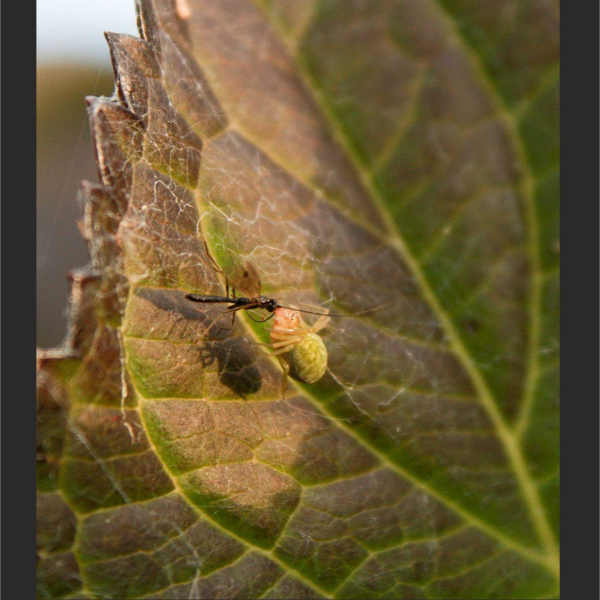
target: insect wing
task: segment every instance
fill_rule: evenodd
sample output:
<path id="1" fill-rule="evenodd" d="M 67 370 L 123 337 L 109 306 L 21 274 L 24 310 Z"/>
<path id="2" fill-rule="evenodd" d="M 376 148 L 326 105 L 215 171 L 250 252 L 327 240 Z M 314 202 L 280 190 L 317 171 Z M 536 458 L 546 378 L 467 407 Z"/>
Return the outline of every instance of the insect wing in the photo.
<path id="1" fill-rule="evenodd" d="M 261 282 L 259 274 L 257 270 L 252 263 L 246 262 L 242 265 L 236 267 L 232 275 L 229 279 L 230 286 L 234 288 L 238 293 L 245 295 L 251 298 L 256 298 L 260 296 L 261 286 Z"/>

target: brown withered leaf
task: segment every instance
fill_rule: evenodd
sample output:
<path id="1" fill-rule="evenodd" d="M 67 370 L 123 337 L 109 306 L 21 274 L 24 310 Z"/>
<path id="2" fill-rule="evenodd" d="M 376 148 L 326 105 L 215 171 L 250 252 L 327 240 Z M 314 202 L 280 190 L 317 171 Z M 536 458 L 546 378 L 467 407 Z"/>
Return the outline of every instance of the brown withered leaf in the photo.
<path id="1" fill-rule="evenodd" d="M 82 184 L 82 232 L 90 247 L 91 266 L 72 275 L 71 327 L 63 348 L 39 353 L 38 440 L 38 593 L 40 597 L 133 598 L 506 598 L 557 597 L 558 591 L 558 142 L 558 4 L 541 0 L 489 2 L 406 0 L 138 0 L 140 38 L 107 34 L 116 80 L 116 97 L 88 99 L 100 184 Z M 268 340 L 268 327 L 239 314 L 234 330 L 222 330 L 221 308 L 192 304 L 184 294 L 222 294 L 225 286 L 206 255 L 205 240 L 225 272 L 239 259 L 257 265 L 265 293 L 286 303 L 308 302 L 346 315 L 382 304 L 381 310 L 333 321 L 322 334 L 329 353 L 328 373 L 315 385 L 291 382 L 285 401 L 278 396 L 282 369 L 254 343 Z"/>

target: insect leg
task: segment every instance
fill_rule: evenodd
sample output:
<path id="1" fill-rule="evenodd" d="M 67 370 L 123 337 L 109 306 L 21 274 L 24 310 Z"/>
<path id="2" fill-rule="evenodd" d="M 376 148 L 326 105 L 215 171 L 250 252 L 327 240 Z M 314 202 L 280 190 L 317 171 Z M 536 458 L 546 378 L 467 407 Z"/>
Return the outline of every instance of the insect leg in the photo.
<path id="1" fill-rule="evenodd" d="M 204 240 L 205 253 L 210 261 L 213 268 L 216 272 L 224 277 L 225 281 L 226 292 L 226 296 L 229 297 L 229 289 L 230 291 L 229 278 L 225 274 L 223 270 L 212 256 L 209 250 L 206 240 Z M 232 289 L 232 294 L 235 299 L 235 290 Z"/>
<path id="2" fill-rule="evenodd" d="M 223 316 L 225 314 L 225 310 L 219 314 L 219 315 L 208 327 L 204 332 L 204 336 L 207 337 L 212 328 L 216 325 Z M 216 335 L 218 336 L 218 335 L 221 331 L 224 328 L 220 328 Z"/>
<path id="3" fill-rule="evenodd" d="M 229 308 L 221 312 L 220 314 L 206 330 L 205 329 L 204 335 L 207 335 L 210 330 L 215 326 L 224 315 L 231 313 L 232 315 L 232 320 L 231 327 L 221 327 L 214 336 L 216 337 L 224 330 L 229 331 L 233 329 L 235 322 L 235 313 L 243 307 L 232 307 L 234 308 Z"/>
<path id="4" fill-rule="evenodd" d="M 214 270 L 223 275 L 223 271 L 216 261 L 212 256 L 210 253 L 206 240 L 202 240 L 204 241 L 204 246 L 206 254 L 212 264 Z"/>

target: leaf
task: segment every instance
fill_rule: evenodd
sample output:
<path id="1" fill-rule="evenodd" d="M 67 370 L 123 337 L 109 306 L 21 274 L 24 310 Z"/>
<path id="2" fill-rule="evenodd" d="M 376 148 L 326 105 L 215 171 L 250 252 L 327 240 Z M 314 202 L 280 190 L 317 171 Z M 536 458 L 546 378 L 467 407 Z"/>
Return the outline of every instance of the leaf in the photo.
<path id="1" fill-rule="evenodd" d="M 503 3 L 358 1 L 142 0 L 139 4 L 140 39 L 108 34 L 119 99 L 91 99 L 89 109 L 101 184 L 82 184 L 84 215 L 81 228 L 91 250 L 92 266 L 73 275 L 71 327 L 62 350 L 40 352 L 38 412 L 39 597 L 176 598 L 529 598 L 558 595 L 558 170 L 558 6 L 548 2 Z M 281 369 L 252 343 L 267 340 L 267 328 L 239 314 L 235 329 L 218 331 L 220 308 L 204 310 L 184 299 L 185 293 L 220 294 L 224 289 L 204 250 L 205 239 L 220 266 L 236 257 L 254 262 L 262 276 L 264 293 L 287 302 L 310 302 L 346 315 L 391 301 L 379 311 L 335 321 L 322 333 L 329 353 L 329 371 L 317 385 L 291 383 L 287 399 L 279 400 Z"/>

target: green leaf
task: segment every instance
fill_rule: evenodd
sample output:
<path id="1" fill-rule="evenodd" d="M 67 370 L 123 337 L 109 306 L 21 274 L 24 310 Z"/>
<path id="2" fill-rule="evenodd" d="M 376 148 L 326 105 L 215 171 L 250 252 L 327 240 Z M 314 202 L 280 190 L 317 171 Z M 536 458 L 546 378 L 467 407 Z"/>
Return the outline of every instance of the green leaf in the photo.
<path id="1" fill-rule="evenodd" d="M 91 266 L 73 275 L 71 326 L 63 349 L 39 353 L 38 439 L 39 479 L 38 593 L 40 597 L 141 598 L 544 598 L 558 595 L 558 5 L 539 2 L 280 0 L 140 0 L 140 39 L 108 34 L 117 83 L 117 99 L 88 99 L 101 185 L 82 184 L 83 233 L 90 246 Z M 206 254 L 205 243 L 225 271 L 236 256 L 253 262 L 261 274 L 264 293 L 287 305 L 306 301 L 345 316 L 380 305 L 380 310 L 333 321 L 321 332 L 329 353 L 328 372 L 316 385 L 289 381 L 286 399 L 280 399 L 281 367 L 254 343 L 268 341 L 268 327 L 238 313 L 234 330 L 218 308 L 190 303 L 184 294 L 223 294 L 223 283 Z"/>

